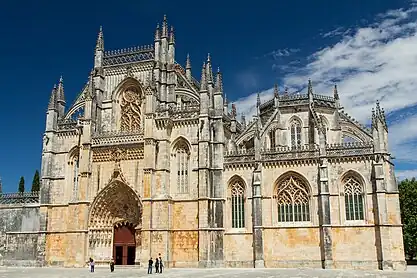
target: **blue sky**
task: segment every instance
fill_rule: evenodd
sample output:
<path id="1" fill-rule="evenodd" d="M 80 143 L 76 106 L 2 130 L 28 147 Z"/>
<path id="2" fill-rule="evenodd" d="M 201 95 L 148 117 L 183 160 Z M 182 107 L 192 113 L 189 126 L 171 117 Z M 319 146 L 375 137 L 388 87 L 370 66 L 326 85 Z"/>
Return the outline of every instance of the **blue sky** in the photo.
<path id="1" fill-rule="evenodd" d="M 29 190 L 35 170 L 40 168 L 42 134 L 44 130 L 46 107 L 53 84 L 63 75 L 67 101 L 70 105 L 86 81 L 93 62 L 93 52 L 99 25 L 103 26 L 106 50 L 153 43 L 154 26 L 167 14 L 168 20 L 176 29 L 176 60 L 184 63 L 186 54 L 190 53 L 195 76 L 199 77 L 202 63 L 210 51 L 214 66 L 220 66 L 223 73 L 225 91 L 229 99 L 236 101 L 238 113 L 252 114 L 256 91 L 260 91 L 262 99 L 269 99 L 274 82 L 294 90 L 302 90 L 310 77 L 317 93 L 330 94 L 332 82 L 337 82 L 343 105 L 348 112 L 363 123 L 368 123 L 372 105 L 379 99 L 388 112 L 391 150 L 396 158 L 397 174 L 400 178 L 417 175 L 417 160 L 414 156 L 417 149 L 417 113 L 414 108 L 417 103 L 417 39 L 416 10 L 413 1 L 388 0 L 312 1 L 305 0 L 277 1 L 239 1 L 238 5 L 228 1 L 120 1 L 108 3 L 101 1 L 41 1 L 40 5 L 32 1 L 5 1 L 0 10 L 0 98 L 3 127 L 0 139 L 0 173 L 4 192 L 16 191 L 20 176 L 24 176 Z"/>

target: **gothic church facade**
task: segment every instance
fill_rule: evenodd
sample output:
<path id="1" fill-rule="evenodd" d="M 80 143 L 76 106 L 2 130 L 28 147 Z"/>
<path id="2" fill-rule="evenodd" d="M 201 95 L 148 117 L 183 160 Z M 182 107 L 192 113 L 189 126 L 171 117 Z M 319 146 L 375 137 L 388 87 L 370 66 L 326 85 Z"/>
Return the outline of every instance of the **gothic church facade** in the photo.
<path id="1" fill-rule="evenodd" d="M 66 108 L 63 79 L 51 91 L 43 143 L 40 202 L 40 216 L 44 231 L 40 236 L 45 242 L 44 265 L 82 266 L 90 256 L 99 264 L 114 258 L 117 264 L 146 264 L 148 259 L 160 253 L 167 267 L 290 267 L 400 269 L 405 268 L 398 191 L 387 143 L 387 127 L 383 110 L 378 105 L 371 113 L 373 127 L 369 130 L 342 111 L 336 86 L 332 97 L 316 94 L 309 80 L 307 94 L 292 94 L 275 89 L 273 98 L 266 102 L 257 101 L 257 112 L 253 120 L 237 119 L 237 106 L 229 106 L 223 92 L 221 72 L 213 73 L 210 55 L 198 71 L 199 81 L 193 77 L 189 56 L 184 67 L 175 61 L 175 37 L 165 18 L 161 27 L 156 29 L 153 45 L 105 52 L 103 33 L 100 29 L 95 50 L 94 65 L 88 80 L 74 103 Z"/>

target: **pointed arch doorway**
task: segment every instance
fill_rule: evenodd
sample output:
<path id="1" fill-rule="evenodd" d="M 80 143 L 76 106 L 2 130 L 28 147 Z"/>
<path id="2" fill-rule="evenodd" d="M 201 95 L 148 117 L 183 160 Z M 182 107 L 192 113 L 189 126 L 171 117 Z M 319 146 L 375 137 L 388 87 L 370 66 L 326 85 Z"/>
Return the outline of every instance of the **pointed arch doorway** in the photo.
<path id="1" fill-rule="evenodd" d="M 88 255 L 94 258 L 96 262 L 103 261 L 108 261 L 113 258 L 116 264 L 121 264 L 126 265 L 139 263 L 141 248 L 142 207 L 139 195 L 129 186 L 119 172 L 115 170 L 112 179 L 106 187 L 102 189 L 93 202 L 91 206 L 89 220 L 89 238 Z"/>
<path id="2" fill-rule="evenodd" d="M 126 223 L 119 223 L 114 226 L 113 241 L 113 256 L 116 265 L 135 265 L 136 250 L 135 229 L 133 224 L 125 222 Z"/>

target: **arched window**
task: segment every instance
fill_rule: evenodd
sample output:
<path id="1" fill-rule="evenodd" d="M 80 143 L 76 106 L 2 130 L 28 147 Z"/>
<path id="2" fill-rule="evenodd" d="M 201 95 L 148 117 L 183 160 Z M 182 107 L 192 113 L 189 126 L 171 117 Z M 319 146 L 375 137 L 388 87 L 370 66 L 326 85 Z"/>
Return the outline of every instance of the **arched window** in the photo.
<path id="1" fill-rule="evenodd" d="M 135 131 L 140 130 L 141 126 L 141 100 L 139 92 L 137 88 L 133 87 L 129 87 L 121 93 L 120 97 L 121 115 L 121 123 L 120 127 L 121 131 Z"/>
<path id="2" fill-rule="evenodd" d="M 245 226 L 245 188 L 244 184 L 241 180 L 237 179 L 236 179 L 230 184 L 231 202 L 232 210 L 231 208 L 232 216 L 232 228 L 244 228 Z"/>
<path id="3" fill-rule="evenodd" d="M 189 191 L 189 169 L 190 151 L 186 143 L 182 140 L 180 140 L 175 146 L 174 151 L 176 167 L 177 183 L 177 192 L 180 193 L 188 193 Z"/>
<path id="4" fill-rule="evenodd" d="M 291 141 L 291 147 L 296 148 L 300 147 L 301 145 L 301 123 L 299 120 L 293 119 L 295 120 L 292 120 L 290 125 Z"/>
<path id="5" fill-rule="evenodd" d="M 295 176 L 291 175 L 278 184 L 277 193 L 275 197 L 277 202 L 278 214 L 278 222 L 295 222 L 310 221 L 310 200 L 308 187 L 302 180 Z"/>
<path id="6" fill-rule="evenodd" d="M 72 193 L 72 199 L 77 201 L 79 182 L 79 156 L 77 152 L 76 154 L 72 155 L 70 160 L 69 163 L 71 173 Z"/>
<path id="7" fill-rule="evenodd" d="M 275 149 L 276 145 L 276 138 L 275 134 L 276 132 L 275 130 L 271 130 L 269 133 L 270 143 L 270 147 L 271 151 L 273 149 Z"/>
<path id="8" fill-rule="evenodd" d="M 349 175 L 343 179 L 344 190 L 345 202 L 346 220 L 364 220 L 364 199 L 363 188 L 362 184 L 359 179 L 352 175 Z"/>

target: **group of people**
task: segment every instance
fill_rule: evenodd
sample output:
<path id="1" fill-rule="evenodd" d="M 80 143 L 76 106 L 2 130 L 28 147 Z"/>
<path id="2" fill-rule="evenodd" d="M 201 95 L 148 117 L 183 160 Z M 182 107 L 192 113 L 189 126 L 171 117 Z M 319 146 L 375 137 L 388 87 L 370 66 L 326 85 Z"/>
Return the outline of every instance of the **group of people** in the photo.
<path id="1" fill-rule="evenodd" d="M 159 258 L 158 256 L 155 260 L 155 273 L 162 273 L 164 265 L 163 264 L 162 257 L 161 259 L 161 255 L 159 252 Z M 153 269 L 153 265 L 154 263 L 152 259 L 153 258 L 150 258 L 148 264 L 148 274 L 152 274 Z"/>
<path id="2" fill-rule="evenodd" d="M 158 256 L 155 260 L 155 273 L 162 273 L 164 265 L 161 257 L 161 253 L 159 253 L 159 258 Z M 90 272 L 94 272 L 95 264 L 94 260 L 90 257 L 87 263 L 89 266 Z M 148 267 L 148 274 L 152 274 L 154 261 L 153 261 L 151 257 L 149 260 Z M 110 264 L 110 271 L 113 272 L 114 272 L 114 267 L 115 263 L 113 259 L 111 259 Z"/>

